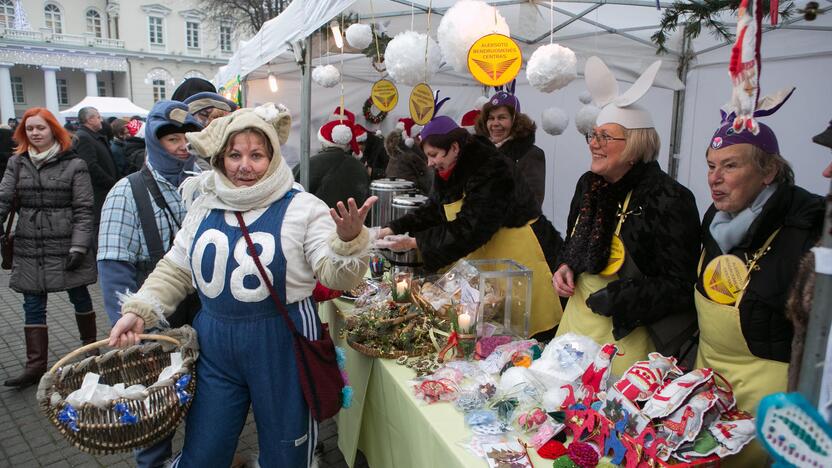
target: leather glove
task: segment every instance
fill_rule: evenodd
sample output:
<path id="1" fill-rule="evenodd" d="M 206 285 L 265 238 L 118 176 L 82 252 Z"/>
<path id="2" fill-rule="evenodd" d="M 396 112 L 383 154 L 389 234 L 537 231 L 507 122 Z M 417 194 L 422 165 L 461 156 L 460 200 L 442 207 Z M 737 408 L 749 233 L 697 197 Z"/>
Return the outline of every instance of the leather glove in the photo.
<path id="1" fill-rule="evenodd" d="M 75 270 L 80 267 L 83 261 L 85 255 L 79 252 L 73 252 L 75 251 L 69 253 L 66 263 L 65 270 L 70 271 Z"/>
<path id="2" fill-rule="evenodd" d="M 611 302 L 611 299 L 607 288 L 602 288 L 589 296 L 586 300 L 586 305 L 595 313 L 607 317 L 611 317 L 614 313 Z"/>

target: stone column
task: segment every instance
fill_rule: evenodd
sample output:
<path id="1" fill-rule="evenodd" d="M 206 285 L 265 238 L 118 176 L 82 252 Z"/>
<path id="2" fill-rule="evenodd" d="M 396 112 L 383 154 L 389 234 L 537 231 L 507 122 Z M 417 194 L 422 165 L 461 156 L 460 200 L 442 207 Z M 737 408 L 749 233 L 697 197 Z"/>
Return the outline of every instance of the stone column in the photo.
<path id="1" fill-rule="evenodd" d="M 56 75 L 56 71 L 61 67 L 43 65 L 42 68 L 44 74 L 45 106 L 60 122 L 59 110 L 59 106 Z"/>
<path id="2" fill-rule="evenodd" d="M 86 69 L 84 70 L 86 77 L 86 96 L 98 97 L 97 74 L 102 70 L 94 69 Z"/>
<path id="3" fill-rule="evenodd" d="M 15 117 L 13 94 L 12 89 L 10 71 L 11 67 L 15 65 L 11 63 L 0 63 L 0 123 L 6 123 L 9 118 Z"/>

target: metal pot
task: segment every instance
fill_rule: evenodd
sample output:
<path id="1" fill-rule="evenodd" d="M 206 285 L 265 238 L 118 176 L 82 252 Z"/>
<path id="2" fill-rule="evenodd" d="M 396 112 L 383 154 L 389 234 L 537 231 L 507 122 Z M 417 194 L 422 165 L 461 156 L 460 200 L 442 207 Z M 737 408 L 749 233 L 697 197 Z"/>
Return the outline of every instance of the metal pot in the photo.
<path id="1" fill-rule="evenodd" d="M 416 193 L 408 193 L 410 194 L 399 195 L 393 198 L 391 205 L 392 209 L 392 219 L 396 219 L 405 215 L 426 204 L 429 197 Z M 417 267 L 422 265 L 422 258 L 417 248 L 406 252 L 394 252 L 386 250 L 382 251 L 384 255 L 393 265 Z"/>
<path id="2" fill-rule="evenodd" d="M 392 202 L 394 197 L 416 191 L 416 184 L 408 180 L 392 178 L 373 180 L 370 185 L 370 194 L 379 198 L 373 207 L 370 216 L 371 226 L 384 226 L 392 220 L 395 219 L 392 212 Z"/>

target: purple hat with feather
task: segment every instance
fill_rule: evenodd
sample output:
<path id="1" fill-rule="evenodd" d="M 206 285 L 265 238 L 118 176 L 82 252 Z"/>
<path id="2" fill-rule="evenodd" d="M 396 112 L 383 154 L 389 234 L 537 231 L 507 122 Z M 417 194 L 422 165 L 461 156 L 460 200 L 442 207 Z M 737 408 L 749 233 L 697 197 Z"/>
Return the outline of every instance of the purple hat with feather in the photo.
<path id="1" fill-rule="evenodd" d="M 750 144 L 769 154 L 780 154 L 778 142 L 775 134 L 770 127 L 762 123 L 758 123 L 760 129 L 756 134 L 750 131 L 737 131 L 733 125 L 736 115 L 735 111 L 721 109 L 722 121 L 721 125 L 714 134 L 710 142 L 710 148 L 719 149 L 738 144 Z M 761 98 L 753 115 L 755 118 L 767 116 L 777 112 L 794 91 L 794 87 L 781 89 L 775 94 Z"/>
<path id="2" fill-rule="evenodd" d="M 449 133 L 454 130 L 460 128 L 454 120 L 446 115 L 438 116 L 437 114 L 440 109 L 450 98 L 449 96 L 439 100 L 439 90 L 437 90 L 435 96 L 434 117 L 423 128 L 420 133 L 420 139 L 423 140 L 432 135 L 443 135 Z"/>
<path id="3" fill-rule="evenodd" d="M 511 107 L 515 113 L 520 113 L 521 109 L 519 100 L 514 93 L 516 88 L 516 80 L 512 80 L 505 88 L 503 86 L 495 87 L 496 93 L 492 96 L 484 107 L 484 111 L 486 112 L 492 108 L 503 106 Z"/>

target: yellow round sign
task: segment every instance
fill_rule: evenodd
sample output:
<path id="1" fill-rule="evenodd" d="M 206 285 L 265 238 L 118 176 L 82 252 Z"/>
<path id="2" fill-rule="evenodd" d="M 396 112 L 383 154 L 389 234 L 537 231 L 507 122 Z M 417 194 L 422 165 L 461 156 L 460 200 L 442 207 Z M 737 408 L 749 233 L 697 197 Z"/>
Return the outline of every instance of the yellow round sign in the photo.
<path id="1" fill-rule="evenodd" d="M 626 255 L 626 254 L 623 242 L 618 235 L 613 235 L 611 244 L 610 255 L 607 266 L 600 272 L 600 275 L 605 276 L 611 276 L 617 273 L 623 265 Z"/>
<path id="2" fill-rule="evenodd" d="M 476 80 L 487 86 L 499 86 L 509 82 L 517 76 L 522 66 L 522 53 L 519 47 L 510 37 L 500 34 L 489 34 L 478 39 L 470 48 L 468 54 L 468 70 Z"/>
<path id="3" fill-rule="evenodd" d="M 726 305 L 734 304 L 742 293 L 748 273 L 745 263 L 739 258 L 733 255 L 720 255 L 709 262 L 704 271 L 703 280 L 703 286 L 708 297 L 715 302 Z"/>
<path id="4" fill-rule="evenodd" d="M 396 107 L 398 100 L 398 92 L 395 84 L 388 80 L 383 79 L 374 83 L 371 92 L 371 98 L 374 105 L 380 110 L 384 112 L 390 112 Z"/>
<path id="5" fill-rule="evenodd" d="M 433 92 L 429 85 L 425 83 L 419 83 L 412 91 L 409 100 L 410 115 L 416 125 L 425 125 L 433 118 L 435 107 Z"/>

